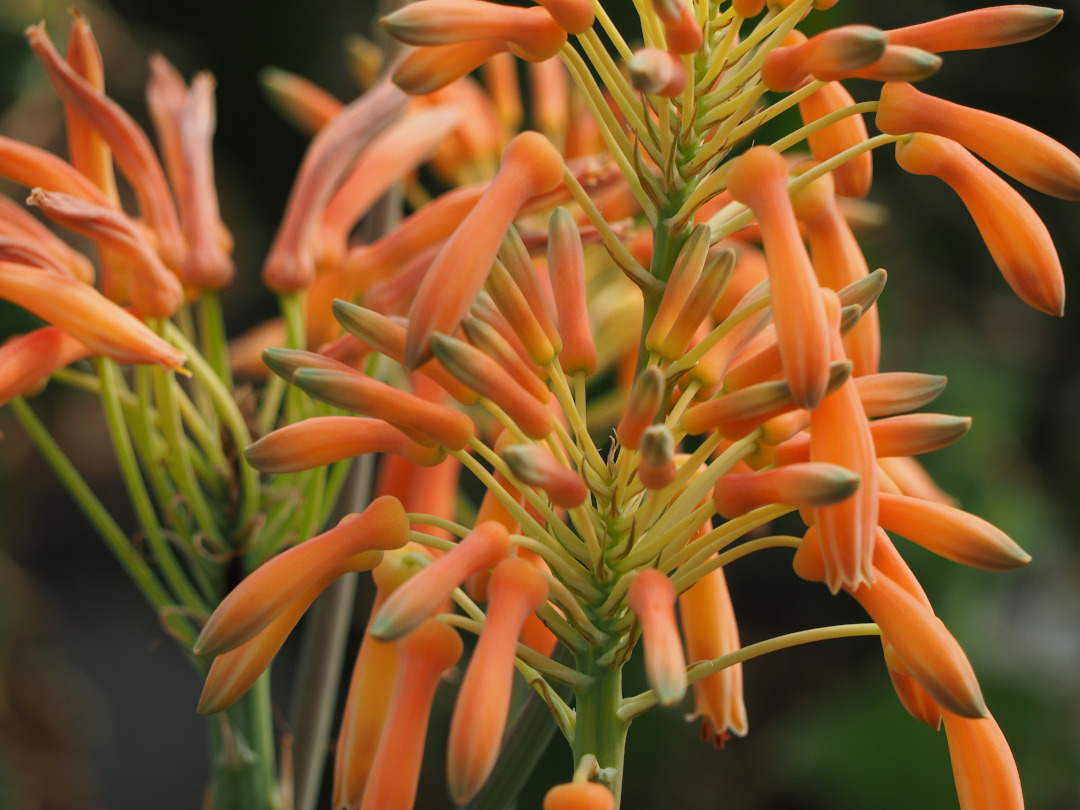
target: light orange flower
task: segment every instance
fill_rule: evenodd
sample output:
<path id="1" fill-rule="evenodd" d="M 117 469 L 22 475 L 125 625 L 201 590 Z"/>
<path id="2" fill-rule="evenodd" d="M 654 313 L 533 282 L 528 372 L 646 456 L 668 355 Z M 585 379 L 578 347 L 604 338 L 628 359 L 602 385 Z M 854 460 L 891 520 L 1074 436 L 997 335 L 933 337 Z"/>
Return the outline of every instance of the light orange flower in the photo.
<path id="1" fill-rule="evenodd" d="M 686 661 L 675 613 L 676 592 L 668 577 L 658 570 L 650 568 L 639 572 L 631 584 L 627 598 L 627 605 L 640 623 L 645 653 L 645 667 L 647 679 L 661 705 L 670 706 L 682 700 L 687 688 Z"/>
<path id="2" fill-rule="evenodd" d="M 494 767 L 502 741 L 509 712 L 514 661 L 518 640 L 527 618 L 547 602 L 548 584 L 543 574 L 528 561 L 509 556 L 495 567 L 488 588 L 487 617 L 458 692 L 449 733 L 447 769 L 450 794 L 456 805 L 464 804 L 480 790 Z"/>

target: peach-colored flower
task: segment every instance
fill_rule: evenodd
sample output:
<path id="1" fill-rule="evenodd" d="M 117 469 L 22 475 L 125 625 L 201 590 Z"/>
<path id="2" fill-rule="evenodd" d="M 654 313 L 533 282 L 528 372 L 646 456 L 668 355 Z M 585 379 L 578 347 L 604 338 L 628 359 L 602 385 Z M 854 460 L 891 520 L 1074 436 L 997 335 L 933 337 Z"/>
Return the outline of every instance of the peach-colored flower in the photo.
<path id="1" fill-rule="evenodd" d="M 659 570 L 649 568 L 639 572 L 631 584 L 627 597 L 627 604 L 640 623 L 645 653 L 645 666 L 647 679 L 661 705 L 670 706 L 681 701 L 687 689 L 686 660 L 675 614 L 676 592 L 669 578 Z"/>
<path id="2" fill-rule="evenodd" d="M 495 567 L 488 588 L 488 605 L 487 616 L 458 693 L 449 733 L 447 769 L 450 793 L 456 805 L 464 804 L 476 794 L 490 775 L 499 752 L 509 712 L 514 659 L 518 640 L 527 617 L 547 603 L 548 586 L 544 575 L 527 560 L 509 556 Z"/>
<path id="3" fill-rule="evenodd" d="M 543 803 L 543 810 L 615 810 L 615 798 L 609 789 L 602 785 L 594 782 L 575 782 L 557 785 L 549 789 L 545 795 Z"/>

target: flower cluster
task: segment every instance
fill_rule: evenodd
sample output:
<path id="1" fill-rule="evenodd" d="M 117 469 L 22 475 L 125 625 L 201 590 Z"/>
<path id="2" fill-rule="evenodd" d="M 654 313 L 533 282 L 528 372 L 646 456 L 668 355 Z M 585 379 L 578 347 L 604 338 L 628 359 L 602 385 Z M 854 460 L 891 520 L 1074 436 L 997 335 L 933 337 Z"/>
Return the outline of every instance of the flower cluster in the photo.
<path id="1" fill-rule="evenodd" d="M 849 223 L 872 186 L 872 150 L 891 145 L 903 171 L 939 177 L 960 196 L 1006 282 L 1027 305 L 1061 316 L 1065 281 L 1055 249 L 1037 213 L 998 172 L 1047 195 L 1080 200 L 1080 157 L 1023 124 L 926 95 L 912 85 L 942 68 L 942 53 L 1020 43 L 1052 30 L 1062 13 L 1029 5 L 982 9 L 890 31 L 849 24 L 807 37 L 797 27 L 831 0 L 639 2 L 641 49 L 591 0 L 543 0 L 527 9 L 478 0 L 423 0 L 381 20 L 391 35 L 413 46 L 347 106 L 299 78 L 276 71 L 266 81 L 279 106 L 313 135 L 262 276 L 283 301 L 284 318 L 235 343 L 220 368 L 271 370 L 261 438 L 247 445 L 237 470 L 262 470 L 261 499 L 213 550 L 242 556 L 249 573 L 206 612 L 192 652 L 210 664 L 199 711 L 221 713 L 250 690 L 316 596 L 344 573 L 371 570 L 378 593 L 354 669 L 335 750 L 333 808 L 412 808 L 431 708 L 439 681 L 465 654 L 459 629 L 477 636 L 455 696 L 446 768 L 450 797 L 460 806 L 506 783 L 491 776 L 537 740 L 510 728 L 515 668 L 534 693 L 518 720 L 539 709 L 573 748 L 574 778 L 548 792 L 545 808 L 616 808 L 621 800 L 624 740 L 633 719 L 654 706 L 678 707 L 691 691 L 703 738 L 719 746 L 749 731 L 741 664 L 754 656 L 814 640 L 879 634 L 885 666 L 902 706 L 933 729 L 945 724 L 962 808 L 1022 808 L 1018 771 L 966 656 L 891 541 L 894 533 L 962 565 L 1009 571 L 1030 559 L 1004 532 L 953 505 L 915 458 L 961 438 L 970 419 L 920 411 L 944 389 L 943 377 L 882 370 L 877 303 L 887 274 L 869 267 Z M 30 201 L 57 223 L 95 239 L 105 276 L 98 294 L 86 263 L 13 206 L 0 269 L 0 293 L 55 325 L 0 349 L 5 399 L 88 354 L 181 367 L 176 330 L 146 328 L 227 284 L 232 272 L 208 157 L 213 83 L 201 75 L 188 88 L 162 60 L 153 64 L 150 98 L 169 182 L 140 130 L 100 92 L 100 77 L 73 38 L 66 63 L 38 27 L 28 36 L 71 115 L 72 166 L 22 144 L 0 141 L 0 172 L 36 188 Z M 746 555 L 776 547 L 794 549 L 794 574 L 855 598 L 873 623 L 808 629 L 743 647 L 727 584 L 728 566 Z M 367 453 L 382 456 L 371 505 L 319 534 L 340 470 Z M 393 187 L 403 188 L 413 213 L 363 245 L 350 242 L 356 223 Z M 118 207 L 109 152 L 135 188 L 142 220 L 129 219 Z M 624 698 L 621 671 L 640 646 L 650 690 Z M 773 142 L 752 144 L 770 121 L 795 108 L 803 125 Z M 876 100 L 854 103 L 847 79 L 874 82 Z M 297 524 L 282 493 L 314 501 Z M 424 164 L 447 190 L 433 195 L 416 170 Z M 528 131 L 517 63 L 528 63 Z"/>

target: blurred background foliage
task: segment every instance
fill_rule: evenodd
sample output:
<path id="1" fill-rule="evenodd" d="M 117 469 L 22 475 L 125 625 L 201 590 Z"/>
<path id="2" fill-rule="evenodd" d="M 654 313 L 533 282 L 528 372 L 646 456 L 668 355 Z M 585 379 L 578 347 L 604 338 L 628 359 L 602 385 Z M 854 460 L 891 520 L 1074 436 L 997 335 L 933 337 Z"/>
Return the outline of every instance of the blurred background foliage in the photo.
<path id="1" fill-rule="evenodd" d="M 1009 575 L 966 570 L 933 558 L 905 541 L 901 546 L 941 615 L 970 655 L 996 717 L 1014 749 L 1030 810 L 1069 810 L 1080 806 L 1080 326 L 1074 311 L 1057 321 L 1028 309 L 1010 294 L 959 200 L 939 180 L 905 176 L 885 151 L 874 159 L 877 178 L 869 199 L 888 212 L 888 221 L 863 235 L 870 263 L 891 273 L 882 301 L 883 369 L 945 374 L 951 382 L 933 410 L 973 416 L 975 424 L 966 440 L 926 458 L 926 465 L 962 506 L 1002 527 L 1034 556 L 1029 567 Z M 202 685 L 6 413 L 0 412 L 0 774 L 0 808 L 192 808 L 200 806 L 207 771 L 202 723 L 193 711 Z M 626 809 L 722 807 L 734 810 L 956 808 L 945 739 L 907 717 L 893 695 L 877 644 L 854 639 L 784 652 L 746 665 L 750 735 L 717 751 L 697 741 L 697 729 L 677 711 L 649 713 L 634 725 L 627 754 Z M 109 5 L 80 3 L 103 46 L 110 94 L 145 123 L 146 56 L 159 49 L 186 75 L 208 68 L 218 80 L 217 172 L 224 218 L 236 236 L 237 284 L 224 296 L 233 335 L 275 312 L 272 300 L 258 285 L 258 272 L 307 140 L 273 113 L 259 91 L 258 72 L 269 64 L 310 78 L 346 100 L 356 93 L 346 72 L 345 37 L 358 32 L 373 36 L 371 2 L 320 1 L 116 0 Z M 1068 0 L 1065 21 L 1045 39 L 992 52 L 947 54 L 942 71 L 922 87 L 930 93 L 1018 119 L 1079 150 L 1080 3 Z M 66 37 L 68 0 L 4 0 L 0 5 L 0 133 L 64 153 L 61 109 L 20 34 L 25 24 L 44 18 L 57 39 Z M 739 561 L 728 573 L 744 643 L 819 623 L 863 620 L 854 601 L 799 581 L 779 551 Z M 124 525 L 133 525 L 111 463 L 95 401 L 51 386 L 34 403 Z M 918 0 L 894 5 L 845 0 L 820 17 L 829 25 L 863 21 L 887 29 L 973 7 L 959 0 Z M 1071 289 L 1080 281 L 1080 209 L 1026 192 L 1054 235 Z M 435 716 L 419 809 L 449 807 L 442 784 L 445 714 Z M 537 809 L 545 786 L 569 777 L 569 751 L 557 740 L 532 780 L 521 810 Z M 279 729 L 285 732 L 294 649 L 288 646 L 274 672 Z M 33 319 L 9 306 L 0 310 L 0 337 L 30 328 Z M 856 101 L 873 97 L 875 89 L 851 82 Z M 629 687 L 644 680 L 631 671 Z"/>

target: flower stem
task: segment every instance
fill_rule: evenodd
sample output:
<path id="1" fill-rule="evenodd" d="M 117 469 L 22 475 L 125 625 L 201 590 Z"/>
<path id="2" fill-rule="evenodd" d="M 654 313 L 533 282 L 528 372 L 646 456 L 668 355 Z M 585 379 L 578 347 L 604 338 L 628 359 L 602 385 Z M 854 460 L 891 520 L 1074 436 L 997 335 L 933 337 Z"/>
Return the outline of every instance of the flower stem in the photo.
<path id="1" fill-rule="evenodd" d="M 595 756 L 605 781 L 615 797 L 615 807 L 619 807 L 622 785 L 625 744 L 629 721 L 620 717 L 619 710 L 622 704 L 622 667 L 611 668 L 597 663 L 597 650 L 591 649 L 587 652 L 588 660 L 578 660 L 578 669 L 594 678 L 587 688 L 576 691 L 576 718 L 573 748 L 575 768 L 590 754 Z"/>

